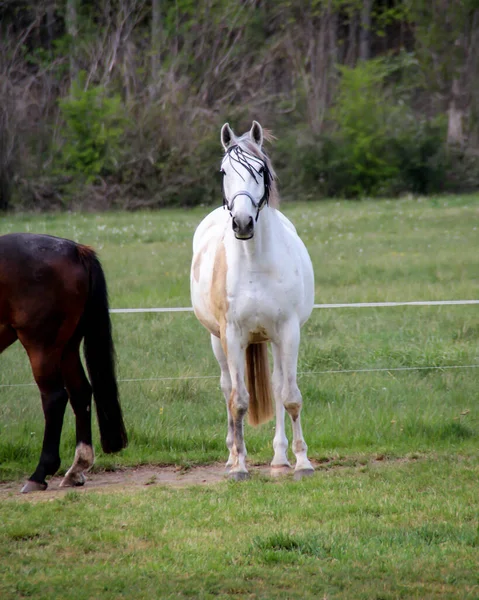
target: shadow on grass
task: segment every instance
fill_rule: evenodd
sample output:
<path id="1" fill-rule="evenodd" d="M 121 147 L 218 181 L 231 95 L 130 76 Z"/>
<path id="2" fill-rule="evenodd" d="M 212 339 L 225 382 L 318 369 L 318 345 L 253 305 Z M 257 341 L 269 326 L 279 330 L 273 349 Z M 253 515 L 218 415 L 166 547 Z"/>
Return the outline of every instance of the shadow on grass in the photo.
<path id="1" fill-rule="evenodd" d="M 436 440 L 445 441 L 460 441 L 477 437 L 477 432 L 471 428 L 459 422 L 442 423 L 435 425 L 429 425 L 422 422 L 411 423 L 404 426 L 404 435 L 407 437 L 419 437 L 432 441 Z"/>
<path id="2" fill-rule="evenodd" d="M 325 536 L 320 534 L 293 535 L 288 533 L 278 532 L 266 537 L 258 537 L 254 538 L 252 546 L 253 552 L 260 556 L 264 562 L 275 563 L 294 563 L 302 557 L 313 557 L 321 559 L 338 558 L 341 553 L 341 549 L 333 539 L 329 539 Z"/>

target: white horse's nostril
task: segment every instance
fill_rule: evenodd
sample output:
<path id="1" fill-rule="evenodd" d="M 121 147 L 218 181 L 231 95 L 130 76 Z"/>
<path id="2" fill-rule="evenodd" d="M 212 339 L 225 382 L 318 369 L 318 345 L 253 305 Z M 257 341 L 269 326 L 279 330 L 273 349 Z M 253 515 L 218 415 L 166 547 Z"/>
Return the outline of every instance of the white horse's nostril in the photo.
<path id="1" fill-rule="evenodd" d="M 245 220 L 234 217 L 232 219 L 232 228 L 234 232 L 243 236 L 251 234 L 254 228 L 254 221 L 253 217 L 249 216 Z"/>

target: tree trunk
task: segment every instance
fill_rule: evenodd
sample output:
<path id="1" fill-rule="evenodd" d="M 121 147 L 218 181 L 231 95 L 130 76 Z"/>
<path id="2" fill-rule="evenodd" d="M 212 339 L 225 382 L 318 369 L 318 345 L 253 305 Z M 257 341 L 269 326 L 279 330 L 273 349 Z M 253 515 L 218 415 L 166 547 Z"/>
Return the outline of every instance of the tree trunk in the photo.
<path id="1" fill-rule="evenodd" d="M 361 12 L 361 19 L 360 42 L 360 51 L 359 56 L 361 60 L 368 60 L 370 57 L 371 21 L 371 17 L 372 7 L 373 0 L 363 0 L 363 6 Z"/>
<path id="2" fill-rule="evenodd" d="M 458 78 L 453 78 L 452 91 L 448 111 L 448 120 L 447 143 L 451 145 L 457 145 L 462 146 L 464 142 L 463 121 L 463 111 L 460 107 L 460 84 Z"/>
<path id="3" fill-rule="evenodd" d="M 66 9 L 66 16 L 65 14 L 67 32 L 71 39 L 70 60 L 70 82 L 72 83 L 75 79 L 78 73 L 78 66 L 76 58 L 76 43 L 78 32 L 78 16 L 77 14 L 78 0 L 67 0 Z"/>
<path id="4" fill-rule="evenodd" d="M 466 65 L 466 80 L 470 83 L 469 94 L 469 110 L 468 145 L 477 150 L 479 147 L 479 92 L 478 88 L 479 78 L 479 10 L 475 10 L 471 23 L 471 31 L 468 50 L 468 57 Z"/>
<path id="5" fill-rule="evenodd" d="M 14 145 L 15 133 L 9 119 L 9 110 L 11 107 L 9 101 L 5 102 L 6 94 L 2 93 L 2 106 L 0 106 L 0 211 L 6 211 L 10 206 L 12 183 L 13 176 L 12 173 L 12 157 Z"/>
<path id="6" fill-rule="evenodd" d="M 332 0 L 329 0 L 328 5 L 328 19 L 329 41 L 329 73 L 328 78 L 329 82 L 327 102 L 328 108 L 331 104 L 334 96 L 337 80 L 337 66 L 339 61 L 338 42 L 338 13 L 334 9 L 332 5 Z"/>
<path id="7" fill-rule="evenodd" d="M 357 59 L 357 37 L 358 19 L 356 11 L 352 11 L 349 18 L 348 37 L 348 48 L 345 61 L 345 64 L 350 67 L 354 67 L 356 63 Z"/>
<path id="8" fill-rule="evenodd" d="M 160 57 L 162 42 L 161 13 L 161 0 L 152 0 L 151 38 L 151 47 L 152 51 L 151 58 L 151 82 L 152 86 L 156 85 L 158 76 L 158 72 L 160 65 Z"/>
<path id="9" fill-rule="evenodd" d="M 53 2 L 50 2 L 46 8 L 46 20 L 47 26 L 48 42 L 48 46 L 51 50 L 53 44 L 54 36 L 55 11 L 55 6 Z"/>

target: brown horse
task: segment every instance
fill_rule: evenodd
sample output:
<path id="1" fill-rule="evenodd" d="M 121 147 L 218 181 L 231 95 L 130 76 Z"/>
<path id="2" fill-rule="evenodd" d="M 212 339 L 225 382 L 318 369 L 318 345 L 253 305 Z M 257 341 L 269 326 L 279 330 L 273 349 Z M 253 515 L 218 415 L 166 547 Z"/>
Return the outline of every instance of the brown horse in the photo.
<path id="1" fill-rule="evenodd" d="M 76 448 L 74 462 L 62 481 L 61 486 L 82 486 L 85 480 L 83 473 L 92 466 L 94 459 L 91 426 L 91 400 L 93 391 L 97 412 L 102 448 L 107 453 L 119 451 L 128 444 L 118 394 L 106 281 L 100 262 L 91 248 L 65 239 L 44 235 L 17 233 L 0 236 L 0 354 L 18 338 L 27 352 L 35 380 L 40 391 L 45 421 L 44 439 L 38 466 L 23 488 L 22 493 L 47 489 L 46 477 L 55 473 L 60 465 L 59 447 L 65 409 L 69 398 L 76 418 Z M 79 349 L 84 338 L 84 352 L 91 385 L 86 376 L 81 362 Z"/>

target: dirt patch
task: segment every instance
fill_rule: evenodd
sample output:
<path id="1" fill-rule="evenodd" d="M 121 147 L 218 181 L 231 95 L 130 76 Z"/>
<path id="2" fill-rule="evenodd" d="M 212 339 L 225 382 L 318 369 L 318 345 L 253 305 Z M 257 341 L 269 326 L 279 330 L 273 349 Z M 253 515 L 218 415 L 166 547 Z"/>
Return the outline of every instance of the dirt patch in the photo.
<path id="1" fill-rule="evenodd" d="M 147 466 L 124 468 L 120 468 L 114 471 L 103 471 L 86 473 L 86 485 L 74 488 L 60 488 L 62 477 L 56 476 L 48 480 L 48 487 L 46 491 L 40 492 L 34 492 L 24 495 L 19 493 L 24 482 L 14 482 L 0 483 L 0 499 L 13 496 L 24 498 L 48 499 L 60 496 L 74 490 L 84 494 L 90 491 L 105 491 L 147 487 L 153 485 L 163 485 L 175 487 L 182 487 L 192 485 L 211 485 L 226 480 L 224 464 L 211 465 L 194 467 L 186 469 L 173 466 Z M 271 475 L 271 468 L 266 465 L 248 467 L 253 477 L 257 474 Z"/>
<path id="2" fill-rule="evenodd" d="M 114 471 L 101 471 L 86 473 L 86 482 L 84 486 L 73 488 L 60 488 L 62 477 L 58 476 L 49 479 L 49 485 L 47 491 L 24 494 L 19 494 L 24 482 L 18 481 L 14 482 L 0 483 L 0 500 L 10 497 L 38 500 L 47 500 L 59 497 L 73 490 L 83 493 L 91 491 L 103 492 L 145 488 L 152 485 L 160 485 L 172 487 L 183 487 L 193 485 L 211 485 L 227 480 L 224 463 L 186 468 L 175 466 L 162 466 L 148 465 L 144 466 L 119 468 Z M 358 460 L 357 458 L 327 459 L 316 461 L 311 461 L 316 469 L 316 473 L 350 467 L 357 468 L 375 468 L 392 463 L 409 462 L 418 458 L 390 458 L 380 455 L 375 458 Z M 251 477 L 293 477 L 293 469 L 273 471 L 269 465 L 248 466 Z"/>

